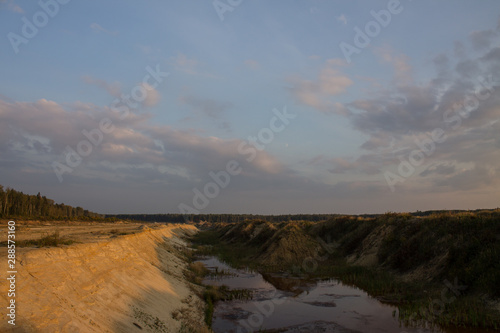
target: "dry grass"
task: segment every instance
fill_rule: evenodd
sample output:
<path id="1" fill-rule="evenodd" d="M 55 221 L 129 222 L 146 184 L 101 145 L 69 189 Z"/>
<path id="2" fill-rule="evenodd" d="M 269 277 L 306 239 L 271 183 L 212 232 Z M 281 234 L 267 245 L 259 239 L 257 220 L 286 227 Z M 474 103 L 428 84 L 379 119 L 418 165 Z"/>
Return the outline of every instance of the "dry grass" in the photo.
<path id="1" fill-rule="evenodd" d="M 37 247 L 55 247 L 63 245 L 72 245 L 75 241 L 67 239 L 61 238 L 59 231 L 57 231 L 52 234 L 44 236 L 38 239 L 34 239 L 19 241 L 17 242 L 17 246 L 20 247 L 36 246 Z"/>

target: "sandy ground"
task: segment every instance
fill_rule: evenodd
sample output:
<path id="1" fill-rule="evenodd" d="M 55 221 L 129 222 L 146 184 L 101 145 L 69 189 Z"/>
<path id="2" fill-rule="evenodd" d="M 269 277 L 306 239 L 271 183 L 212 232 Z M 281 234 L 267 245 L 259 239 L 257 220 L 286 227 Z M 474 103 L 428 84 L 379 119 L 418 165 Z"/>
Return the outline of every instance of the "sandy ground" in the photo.
<path id="1" fill-rule="evenodd" d="M 16 241 L 39 238 L 58 231 L 62 238 L 73 240 L 75 244 L 56 247 L 25 247 L 16 249 L 16 284 L 15 288 L 16 326 L 9 325 L 6 311 L 9 303 L 7 276 L 7 248 L 3 246 L 0 262 L 0 270 L 3 276 L 0 291 L 0 332 L 178 332 L 188 325 L 195 327 L 203 327 L 203 303 L 195 293 L 196 288 L 184 280 L 183 274 L 186 264 L 179 256 L 179 252 L 185 245 L 180 236 L 196 232 L 196 227 L 188 225 L 139 224 L 119 223 L 38 223 L 17 222 Z M 5 221 L 1 226 L 0 242 L 7 240 L 7 229 Z"/>

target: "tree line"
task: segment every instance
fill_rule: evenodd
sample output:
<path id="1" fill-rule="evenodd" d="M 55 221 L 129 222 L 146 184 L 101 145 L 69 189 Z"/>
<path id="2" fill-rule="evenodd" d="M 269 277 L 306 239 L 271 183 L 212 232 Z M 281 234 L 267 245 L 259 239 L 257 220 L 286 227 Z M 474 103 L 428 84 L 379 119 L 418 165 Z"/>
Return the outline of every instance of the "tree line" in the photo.
<path id="1" fill-rule="evenodd" d="M 0 184 L 0 218 L 39 218 L 62 219 L 101 219 L 102 215 L 86 210 L 81 207 L 73 207 L 68 205 L 55 203 L 55 201 L 47 198 L 39 193 L 35 195 L 24 194 L 23 192 L 17 191 L 11 188 L 5 188 Z"/>
<path id="2" fill-rule="evenodd" d="M 117 214 L 113 215 L 106 215 L 105 217 L 109 219 L 113 218 L 121 220 L 132 220 L 150 222 L 191 223 L 198 223 L 202 222 L 215 223 L 219 222 L 226 223 L 236 223 L 251 220 L 261 220 L 275 223 L 293 221 L 313 221 L 311 222 L 323 221 L 338 215 L 334 214 L 295 214 L 273 215 L 239 214 L 190 214 L 186 215 L 180 214 Z"/>
<path id="3" fill-rule="evenodd" d="M 102 215 L 86 210 L 81 207 L 73 207 L 68 205 L 55 203 L 55 201 L 47 198 L 39 193 L 36 195 L 31 195 L 9 188 L 5 188 L 0 184 L 0 218 L 7 219 L 20 218 L 43 219 L 51 219 L 58 220 L 62 219 L 85 220 L 89 219 L 96 220 L 105 220 L 111 222 L 118 220 L 131 220 L 147 222 L 192 223 L 208 222 L 209 223 L 236 223 L 251 220 L 262 220 L 274 223 L 293 221 L 308 221 L 315 222 L 324 221 L 338 216 L 343 214 L 294 214 L 272 215 L 248 214 L 192 214 L 188 215 L 180 214 L 124 214 Z M 454 213 L 465 212 L 460 210 L 446 211 L 427 211 L 423 212 L 419 211 L 406 214 L 418 217 L 422 217 L 439 213 Z M 363 214 L 357 216 L 368 218 L 373 218 L 380 215 L 397 214 L 389 212 L 385 214 Z M 491 212 L 496 210 L 479 210 L 469 211 L 470 212 L 483 213 Z"/>
<path id="4" fill-rule="evenodd" d="M 364 214 L 356 215 L 334 214 L 294 214 L 272 215 L 246 214 L 172 214 L 121 214 L 105 215 L 106 219 L 111 221 L 120 220 L 127 220 L 147 222 L 188 223 L 198 223 L 202 222 L 215 223 L 237 223 L 252 220 L 259 220 L 274 223 L 297 221 L 302 221 L 319 222 L 343 216 L 356 216 L 369 219 L 405 215 L 407 216 L 420 217 L 443 214 L 456 214 L 465 212 L 472 213 L 479 213 L 486 214 L 493 213 L 499 209 L 456 210 L 444 210 L 418 211 L 410 213 L 399 213 L 387 212 L 383 214 Z"/>

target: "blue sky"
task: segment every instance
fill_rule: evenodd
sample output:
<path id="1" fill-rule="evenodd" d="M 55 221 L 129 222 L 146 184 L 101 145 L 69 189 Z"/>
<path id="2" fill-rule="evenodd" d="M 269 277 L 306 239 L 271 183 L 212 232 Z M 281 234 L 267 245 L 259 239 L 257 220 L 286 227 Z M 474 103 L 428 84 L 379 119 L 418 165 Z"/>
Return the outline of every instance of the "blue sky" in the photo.
<path id="1" fill-rule="evenodd" d="M 0 183 L 29 193 L 41 192 L 59 202 L 80 206 L 103 213 L 178 213 L 185 207 L 199 213 L 372 213 L 416 210 L 493 208 L 499 206 L 500 154 L 500 116 L 499 69 L 500 3 L 496 1 L 266 1 L 262 0 L 178 1 L 47 1 L 33 2 L 0 0 L 0 178 Z M 221 187 L 209 175 L 226 169 L 228 161 L 236 161 L 242 170 Z M 266 140 L 253 158 L 238 151 L 240 146 L 251 147 L 249 135 Z M 291 115 L 283 129 L 267 136 L 277 112 Z M 83 133 L 100 130 L 103 138 L 94 145 Z M 110 120 L 114 129 L 104 134 L 98 123 L 105 118 Z M 161 82 L 145 78 L 152 69 L 162 73 Z M 117 105 L 128 105 L 128 115 L 120 118 Z M 71 151 L 80 152 L 77 165 L 71 167 Z M 358 51 L 347 56 L 341 45 L 356 47 Z M 85 139 L 92 149 L 87 155 L 77 149 L 86 147 Z M 367 45 L 356 44 L 359 39 L 369 38 Z M 378 13 L 385 21 L 376 21 L 372 12 Z"/>

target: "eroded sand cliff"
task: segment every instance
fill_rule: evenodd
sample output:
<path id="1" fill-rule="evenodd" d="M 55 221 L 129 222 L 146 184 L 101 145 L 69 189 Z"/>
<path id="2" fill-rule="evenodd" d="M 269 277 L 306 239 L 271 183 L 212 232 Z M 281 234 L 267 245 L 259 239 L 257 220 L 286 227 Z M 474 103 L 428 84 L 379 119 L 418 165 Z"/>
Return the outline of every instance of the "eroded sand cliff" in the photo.
<path id="1" fill-rule="evenodd" d="M 203 327 L 203 303 L 183 278 L 183 273 L 186 263 L 179 257 L 177 249 L 185 245 L 179 236 L 183 234 L 196 232 L 196 228 L 188 225 L 165 225 L 151 229 L 146 228 L 137 233 L 66 246 L 45 248 L 17 248 L 16 305 L 16 323 L 15 327 L 7 323 L 6 310 L 8 285 L 2 281 L 0 295 L 2 302 L 1 312 L 0 332 L 177 332 L 186 325 Z M 7 270 L 6 250 L 2 255 L 0 270 L 6 274 Z"/>

